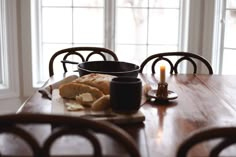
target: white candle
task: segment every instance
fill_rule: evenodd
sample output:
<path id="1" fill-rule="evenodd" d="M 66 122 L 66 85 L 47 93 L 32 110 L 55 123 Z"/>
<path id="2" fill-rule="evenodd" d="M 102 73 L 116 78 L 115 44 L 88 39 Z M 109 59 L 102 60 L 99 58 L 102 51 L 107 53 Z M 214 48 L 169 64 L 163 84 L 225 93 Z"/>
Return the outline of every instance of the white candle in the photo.
<path id="1" fill-rule="evenodd" d="M 160 83 L 165 83 L 165 67 L 166 66 L 162 65 L 160 67 Z"/>

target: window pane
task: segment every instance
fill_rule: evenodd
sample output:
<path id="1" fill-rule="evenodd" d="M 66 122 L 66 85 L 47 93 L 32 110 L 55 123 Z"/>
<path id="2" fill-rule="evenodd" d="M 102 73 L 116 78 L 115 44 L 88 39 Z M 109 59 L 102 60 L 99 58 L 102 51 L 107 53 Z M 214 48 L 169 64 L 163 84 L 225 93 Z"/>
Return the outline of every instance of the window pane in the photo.
<path id="1" fill-rule="evenodd" d="M 72 6 L 72 0 L 42 0 L 42 6 Z"/>
<path id="2" fill-rule="evenodd" d="M 116 42 L 120 44 L 120 43 L 139 44 L 143 44 L 147 43 L 147 10 L 145 9 L 127 9 L 121 8 L 123 9 L 117 9 L 117 16 L 116 39 L 117 41 Z"/>
<path id="3" fill-rule="evenodd" d="M 104 45 L 102 44 L 74 44 L 73 47 L 104 47 Z M 89 59 L 89 61 L 92 61 L 105 60 L 102 58 L 103 57 L 97 54 L 92 55 Z M 83 57 L 86 58 L 91 51 L 83 51 L 84 53 L 83 52 Z"/>
<path id="4" fill-rule="evenodd" d="M 179 50 L 178 49 L 177 45 L 152 45 L 148 47 L 148 56 L 158 53 L 167 52 L 171 52 Z"/>
<path id="5" fill-rule="evenodd" d="M 62 43 L 62 42 L 67 43 L 71 43 L 72 41 L 72 12 L 70 8 L 43 8 L 42 11 L 43 11 L 42 16 L 42 30 L 43 42 L 47 42 Z"/>
<path id="6" fill-rule="evenodd" d="M 75 43 L 77 44 L 73 44 L 73 47 L 102 47 L 105 45 L 101 44 L 93 44 L 95 43 L 91 44 L 87 43 L 89 44 L 79 44 Z"/>
<path id="7" fill-rule="evenodd" d="M 178 50 L 178 46 L 176 44 L 175 46 L 169 45 L 152 45 L 148 47 L 148 56 L 150 56 L 154 54 L 166 52 L 173 52 Z M 168 72 L 170 71 L 170 67 L 168 63 L 165 61 L 161 62 L 159 62 L 156 67 L 156 71 L 158 74 L 159 66 L 162 65 L 166 65 L 166 71 Z M 175 63 L 178 58 L 179 57 L 173 56 L 171 57 L 167 57 L 173 62 L 171 63 Z M 146 72 L 151 72 L 151 64 L 147 64 L 149 65 L 146 65 Z M 180 67 L 182 66 L 179 66 L 178 70 L 180 73 Z M 182 62 L 181 64 L 183 64 Z"/>
<path id="8" fill-rule="evenodd" d="M 43 79 L 46 80 L 48 77 L 48 63 L 51 56 L 54 53 L 59 49 L 66 48 L 73 46 L 104 46 L 104 38 L 109 38 L 111 41 L 105 44 L 112 44 L 106 46 L 113 48 L 113 44 L 118 57 L 121 61 L 133 62 L 139 65 L 149 55 L 163 51 L 176 51 L 178 46 L 179 16 L 179 0 L 113 0 L 115 1 L 106 0 L 108 6 L 116 7 L 115 17 L 108 17 L 116 20 L 113 24 L 111 21 L 105 21 L 104 14 L 110 14 L 109 16 L 114 15 L 104 11 L 105 0 L 42 0 L 43 7 L 42 8 L 42 40 L 40 45 L 43 52 L 39 55 L 43 61 L 39 63 L 43 66 L 43 70 L 40 70 L 40 73 L 45 72 Z M 62 67 L 60 62 L 58 62 L 57 71 L 61 71 Z M 106 26 L 111 27 L 110 32 L 104 32 Z M 113 35 L 113 30 L 115 30 L 115 35 Z M 110 11 L 108 8 L 106 11 Z"/>
<path id="9" fill-rule="evenodd" d="M 3 76 L 2 71 L 2 67 L 3 69 L 2 64 L 2 51 L 0 51 L 0 84 L 4 83 L 3 82 L 2 77 Z M 1 41 L 0 43 L 0 49 L 1 47 Z"/>
<path id="10" fill-rule="evenodd" d="M 225 49 L 223 53 L 224 53 L 223 59 L 222 74 L 236 74 L 236 69 L 235 71 L 236 64 L 235 60 L 236 56 L 236 50 L 233 50 Z"/>
<path id="11" fill-rule="evenodd" d="M 150 18 L 149 27 L 149 36 L 148 34 L 149 39 L 148 40 L 150 44 L 173 44 L 177 45 L 178 43 L 179 17 L 179 11 L 174 9 L 151 9 L 149 14 Z"/>
<path id="12" fill-rule="evenodd" d="M 178 0 L 116 0 L 118 8 L 119 7 L 143 7 L 145 8 L 149 6 L 151 8 L 179 8 L 180 1 Z"/>
<path id="13" fill-rule="evenodd" d="M 1 41 L 2 37 L 2 31 L 0 31 L 0 86 L 3 82 L 3 77 L 2 79 L 3 73 L 3 72 L 2 68 L 3 70 L 2 62 L 3 64 L 2 59 L 3 54 L 2 49 L 2 39 Z M 0 23 L 0 30 L 2 30 L 1 27 L 1 21 Z M 1 11 L 0 14 L 1 16 Z M 1 20 L 1 17 L 0 19 Z"/>
<path id="14" fill-rule="evenodd" d="M 104 0 L 73 0 L 73 5 L 76 6 L 80 6 L 93 7 L 91 6 L 95 7 L 99 7 L 97 6 L 102 7 L 104 6 Z"/>
<path id="15" fill-rule="evenodd" d="M 104 39 L 104 24 L 103 9 L 97 8 L 75 8 L 74 11 L 74 16 L 73 21 L 74 25 L 73 28 L 74 28 L 73 32 L 74 42 L 77 43 L 99 43 L 99 44 L 103 43 Z"/>
<path id="16" fill-rule="evenodd" d="M 143 60 L 145 57 L 146 59 L 146 54 L 147 50 L 146 52 L 147 47 L 146 46 L 132 45 L 117 45 L 116 47 L 116 51 L 114 52 L 116 52 L 118 57 L 120 61 L 124 61 L 134 63 L 139 65 Z"/>
<path id="17" fill-rule="evenodd" d="M 3 44 L 4 40 L 3 42 L 4 38 L 4 25 L 5 21 L 4 18 L 3 14 L 4 16 L 3 6 L 1 0 L 0 1 L 0 89 L 1 87 L 1 86 L 4 82 L 3 83 L 4 79 L 3 81 L 4 75 L 4 54 L 3 50 L 4 42 Z"/>
<path id="18" fill-rule="evenodd" d="M 236 8 L 236 0 L 227 0 L 227 8 Z"/>
<path id="19" fill-rule="evenodd" d="M 40 61 L 40 71 L 42 74 L 40 80 L 42 81 L 46 81 L 48 79 L 49 75 L 49 61 L 52 55 L 56 52 L 62 49 L 68 48 L 73 46 L 70 44 L 44 44 L 42 48 L 42 56 L 43 60 Z M 61 62 L 62 58 L 55 60 L 54 74 L 55 73 L 59 73 L 63 72 L 63 68 Z"/>
<path id="20" fill-rule="evenodd" d="M 149 3 L 150 7 L 166 8 L 179 8 L 179 2 L 180 4 L 179 0 L 149 0 Z"/>
<path id="21" fill-rule="evenodd" d="M 120 7 L 148 7 L 148 0 L 117 0 L 116 3 L 117 1 L 117 6 Z"/>
<path id="22" fill-rule="evenodd" d="M 225 42 L 224 40 L 225 47 L 232 48 L 236 48 L 236 43 L 235 45 L 236 37 L 236 10 L 234 11 L 226 11 L 226 18 L 225 33 Z"/>

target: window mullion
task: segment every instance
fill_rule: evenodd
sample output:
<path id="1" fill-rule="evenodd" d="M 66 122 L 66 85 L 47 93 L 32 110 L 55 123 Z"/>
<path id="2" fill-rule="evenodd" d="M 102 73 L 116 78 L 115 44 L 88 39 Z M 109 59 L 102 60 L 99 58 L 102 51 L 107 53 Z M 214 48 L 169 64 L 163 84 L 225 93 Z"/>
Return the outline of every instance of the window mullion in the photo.
<path id="1" fill-rule="evenodd" d="M 2 17 L 2 9 L 3 11 L 2 5 L 2 1 L 0 0 L 0 85 L 3 84 L 3 73 L 4 75 L 3 70 L 3 56 L 2 58 L 3 52 L 2 47 L 3 43 L 2 45 L 3 40 L 2 39 L 3 35 L 2 32 L 3 34 L 2 27 L 3 29 L 2 24 L 3 26 L 2 20 L 3 22 Z"/>
<path id="2" fill-rule="evenodd" d="M 32 28 L 31 26 L 32 31 L 32 35 L 31 36 L 32 40 L 31 44 L 32 42 L 32 63 L 36 63 L 34 64 L 32 64 L 33 72 L 33 84 L 37 84 L 39 80 L 41 80 L 43 79 L 39 77 L 41 77 L 43 73 L 42 68 L 37 65 L 43 65 L 42 47 L 42 31 L 41 24 L 42 20 L 41 19 L 42 17 L 41 0 L 37 0 L 39 1 L 32 1 L 31 4 L 31 14 L 34 16 L 31 16 L 31 22 Z"/>
<path id="3" fill-rule="evenodd" d="M 1 55 L 0 60 L 1 58 L 0 67 L 1 68 L 0 70 L 1 74 L 0 83 L 3 88 L 8 88 L 9 84 L 8 74 L 9 76 L 8 69 L 8 57 L 6 53 L 7 52 L 6 47 L 7 43 L 6 42 L 7 38 L 6 40 L 6 9 L 5 9 L 6 7 L 5 0 L 0 0 L 0 12 L 1 10 L 0 17 L 0 32 L 1 30 L 0 39 L 0 49 L 1 53 L 0 54 Z"/>
<path id="4" fill-rule="evenodd" d="M 104 32 L 104 47 L 108 48 L 112 50 L 115 50 L 115 25 L 116 5 L 116 1 L 114 0 L 105 0 L 104 13 L 104 25 L 105 23 Z"/>
<path id="5" fill-rule="evenodd" d="M 218 25 L 219 26 L 219 30 L 218 45 L 221 47 L 218 47 L 218 55 L 219 53 L 218 65 L 221 65 L 217 68 L 219 69 L 219 73 L 222 74 L 223 64 L 223 58 L 224 54 L 223 56 L 224 48 L 224 39 L 225 29 L 225 25 L 226 9 L 226 1 L 224 0 L 220 0 L 220 2 L 219 6 L 223 7 L 219 9 L 221 10 L 221 12 Z"/>
<path id="6" fill-rule="evenodd" d="M 19 96 L 19 75 L 18 54 L 17 37 L 18 39 L 17 32 L 17 27 L 16 11 L 17 1 L 12 1 L 0 0 L 1 6 L 0 4 L 1 18 L 1 65 L 1 74 L 2 80 L 0 88 L 0 99 L 2 98 L 17 97 Z"/>
<path id="7" fill-rule="evenodd" d="M 181 0 L 180 3 L 180 12 L 179 16 L 180 20 L 179 25 L 179 31 L 178 35 L 179 37 L 178 39 L 179 43 L 178 50 L 185 51 L 187 51 L 188 34 L 188 31 L 189 27 L 188 29 L 189 25 L 188 27 L 189 19 L 189 1 L 185 0 Z"/>

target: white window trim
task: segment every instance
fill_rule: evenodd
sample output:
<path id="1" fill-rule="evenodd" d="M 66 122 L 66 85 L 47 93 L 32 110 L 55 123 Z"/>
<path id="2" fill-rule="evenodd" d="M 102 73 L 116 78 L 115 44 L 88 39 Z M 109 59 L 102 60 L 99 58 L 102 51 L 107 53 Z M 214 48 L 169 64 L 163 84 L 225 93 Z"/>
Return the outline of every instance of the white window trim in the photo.
<path id="1" fill-rule="evenodd" d="M 203 22 L 202 44 L 201 48 L 202 47 L 201 51 L 203 56 L 212 64 L 214 57 L 211 55 L 213 55 L 214 41 L 213 43 L 214 37 L 214 24 L 215 20 L 214 16 L 215 14 L 215 10 L 216 0 L 207 0 L 206 2 L 205 0 L 203 5 L 204 9 Z M 214 68 L 214 73 L 216 73 L 216 71 Z"/>
<path id="2" fill-rule="evenodd" d="M 214 39 L 213 43 L 214 43 L 213 51 L 214 53 L 212 57 L 213 59 L 213 65 L 216 69 L 216 71 L 218 74 L 222 74 L 223 55 L 224 46 L 224 42 L 225 24 L 225 15 L 226 1 L 224 0 L 217 0 L 215 6 L 215 15 L 216 13 L 214 24 Z"/>
<path id="3" fill-rule="evenodd" d="M 105 41 L 104 46 L 114 51 L 115 49 L 115 23 L 116 19 L 114 18 L 116 13 L 116 9 L 115 5 L 112 5 L 116 3 L 116 1 L 114 0 L 105 0 L 104 2 L 106 3 L 104 5 L 105 9 L 104 13 L 105 15 L 104 17 L 105 23 L 104 34 L 105 38 L 104 36 Z M 111 2 L 109 3 L 108 1 L 109 1 Z"/>
<path id="4" fill-rule="evenodd" d="M 41 30 L 40 26 L 39 21 L 41 21 L 41 15 L 38 10 L 40 9 L 39 7 L 39 3 L 41 3 L 41 0 L 36 0 L 38 1 L 33 1 L 29 2 L 32 3 L 29 5 L 31 9 L 27 11 L 30 11 L 31 17 L 30 21 L 31 27 L 31 44 L 32 52 L 34 53 L 31 53 L 32 57 L 32 63 L 36 63 L 32 65 L 32 70 L 33 68 L 32 75 L 32 84 L 37 86 L 42 84 L 42 82 L 37 82 L 40 74 L 41 73 L 43 72 L 39 70 L 41 69 L 37 66 L 38 64 L 39 66 L 40 62 L 39 58 L 42 58 L 41 52 L 41 48 L 39 40 L 40 42 L 41 40 Z M 34 81 L 36 82 L 33 82 Z"/>
<path id="5" fill-rule="evenodd" d="M 189 28 L 189 24 L 188 26 L 189 20 L 189 0 L 181 0 L 180 3 L 180 7 L 183 9 L 180 9 L 180 19 L 179 30 L 180 28 L 179 33 L 179 37 L 178 41 L 180 42 L 178 49 L 179 50 L 187 51 L 188 36 L 189 32 L 188 33 Z"/>
<path id="6" fill-rule="evenodd" d="M 217 75 L 216 66 L 212 64 L 214 62 L 215 56 L 212 56 L 216 53 L 214 51 L 213 53 L 214 47 L 215 46 L 216 46 L 213 41 L 214 37 L 214 29 L 215 18 L 214 18 L 216 2 L 218 0 L 190 0 L 190 8 L 189 8 L 191 11 L 189 16 L 188 45 L 187 51 L 200 55 L 207 59 L 212 66 L 213 68 L 213 73 Z M 198 69 L 200 73 L 209 73 L 202 68 L 201 69 L 202 64 L 198 65 L 199 69 Z"/>
<path id="7" fill-rule="evenodd" d="M 38 64 L 36 63 L 35 63 L 32 56 L 33 54 L 32 52 L 36 50 L 32 48 L 35 46 L 32 37 L 32 29 L 33 29 L 31 25 L 31 16 L 33 16 L 33 15 L 31 12 L 31 3 L 35 1 L 27 0 L 21 0 L 23 1 L 19 1 L 20 11 L 19 13 L 21 18 L 20 19 L 21 23 L 20 28 L 21 35 L 19 39 L 21 41 L 20 45 L 21 44 L 22 67 L 22 71 L 23 75 L 20 77 L 24 78 L 22 80 L 23 84 L 21 88 L 23 89 L 23 96 L 31 96 L 33 92 L 37 89 L 35 88 L 33 88 L 33 81 L 32 83 L 33 77 L 33 72 L 32 65 Z M 35 17 L 32 17 L 32 18 L 33 19 Z M 15 0 L 17 1 L 19 0 Z"/>
<path id="8" fill-rule="evenodd" d="M 5 55 L 6 56 L 5 52 L 7 52 L 3 49 L 6 48 L 3 46 L 7 44 L 3 43 L 6 41 L 5 36 L 6 38 L 5 31 L 6 33 L 5 28 L 6 28 L 5 25 L 5 3 L 4 3 L 5 1 L 0 0 L 0 33 L 1 31 L 0 38 L 0 46 L 1 64 L 0 68 L 2 69 L 0 69 L 1 81 L 2 81 L 0 85 L 0 89 L 6 88 L 6 84 L 9 84 L 5 82 L 7 81 L 5 80 L 9 80 L 6 78 L 5 71 L 6 71 L 8 67 L 6 63 L 6 59 Z"/>
<path id="9" fill-rule="evenodd" d="M 1 4 L 2 6 L 1 10 L 3 15 L 2 18 L 2 29 L 4 30 L 0 30 L 3 32 L 2 45 L 2 49 L 4 61 L 5 61 L 4 66 L 4 88 L 0 88 L 0 99 L 6 98 L 19 97 L 19 73 L 18 54 L 17 33 L 17 27 L 16 0 L 1 0 Z"/>

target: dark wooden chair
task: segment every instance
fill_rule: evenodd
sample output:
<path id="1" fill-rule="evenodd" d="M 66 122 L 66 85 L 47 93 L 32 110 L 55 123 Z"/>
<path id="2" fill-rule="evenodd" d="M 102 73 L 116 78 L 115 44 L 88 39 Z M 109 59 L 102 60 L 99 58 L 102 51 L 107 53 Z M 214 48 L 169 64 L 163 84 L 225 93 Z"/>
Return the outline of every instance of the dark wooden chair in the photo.
<path id="1" fill-rule="evenodd" d="M 190 151 L 192 147 L 203 142 L 204 142 L 216 139 L 222 139 L 217 145 L 212 148 L 208 156 L 211 157 L 218 157 L 223 150 L 228 147 L 234 144 L 236 144 L 236 127 L 221 127 L 219 128 L 214 128 L 199 130 L 199 131 L 194 133 L 188 137 L 187 138 L 180 146 L 178 149 L 177 153 L 177 157 L 187 157 L 189 151 Z"/>
<path id="2" fill-rule="evenodd" d="M 209 72 L 209 74 L 213 74 L 213 70 L 210 63 L 203 57 L 199 55 L 188 52 L 163 52 L 165 53 L 160 53 L 152 55 L 147 58 L 141 63 L 140 68 L 140 72 L 142 73 L 144 69 L 144 68 L 147 64 L 148 63 L 152 63 L 151 65 L 151 69 L 153 74 L 156 73 L 155 68 L 155 67 L 159 61 L 166 61 L 170 66 L 170 74 L 178 74 L 178 65 L 184 60 L 186 60 L 190 62 L 193 66 L 193 73 L 196 74 L 197 72 L 197 64 L 196 62 L 197 60 L 202 62 L 207 68 Z M 176 56 L 178 57 L 175 63 L 174 63 L 169 59 L 172 57 L 173 57 Z"/>
<path id="3" fill-rule="evenodd" d="M 81 60 L 81 62 L 89 61 L 90 58 L 95 55 L 99 55 L 103 58 L 102 59 L 106 61 L 108 57 L 106 57 L 106 55 L 110 55 L 111 59 L 115 60 L 113 61 L 118 61 L 118 58 L 114 52 L 110 50 L 105 48 L 95 47 L 71 47 L 73 48 L 68 48 L 60 50 L 54 53 L 50 59 L 49 64 L 49 74 L 50 78 L 53 74 L 54 76 L 54 71 L 53 67 L 55 59 L 59 56 L 62 56 L 63 54 L 63 57 L 61 61 L 63 66 L 64 72 L 67 72 L 67 69 L 66 64 L 79 64 L 79 62 L 68 60 L 70 56 L 76 56 L 80 58 Z"/>
<path id="4" fill-rule="evenodd" d="M 50 152 L 52 147 L 56 140 L 63 136 L 70 135 L 76 135 L 84 137 L 90 142 L 93 149 L 93 155 L 91 156 L 98 157 L 102 157 L 103 155 L 102 151 L 102 147 L 96 135 L 97 133 L 107 135 L 112 139 L 118 142 L 121 146 L 125 148 L 125 149 L 131 157 L 141 157 L 134 141 L 129 134 L 117 126 L 108 122 L 100 122 L 83 118 L 68 116 L 58 115 L 36 114 L 21 114 L 17 114 L 1 115 L 0 118 L 0 133 L 9 133 L 21 138 L 26 142 L 31 149 L 34 157 L 46 157 L 50 156 Z M 53 129 L 49 135 L 43 143 L 44 144 L 40 144 L 37 140 L 32 134 L 32 133 L 23 128 L 24 124 L 36 125 L 43 124 L 51 124 Z"/>

